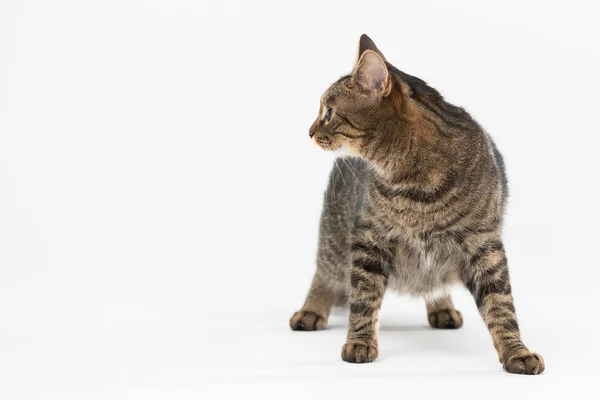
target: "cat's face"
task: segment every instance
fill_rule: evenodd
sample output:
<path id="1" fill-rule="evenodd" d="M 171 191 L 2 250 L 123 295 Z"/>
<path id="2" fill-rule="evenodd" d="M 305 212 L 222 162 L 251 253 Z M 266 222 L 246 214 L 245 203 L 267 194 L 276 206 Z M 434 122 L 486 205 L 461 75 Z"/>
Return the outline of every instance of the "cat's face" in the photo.
<path id="1" fill-rule="evenodd" d="M 359 53 L 360 57 L 351 75 L 341 78 L 330 87 L 323 95 L 320 103 L 319 114 L 309 130 L 309 135 L 314 142 L 325 150 L 343 150 L 348 153 L 360 156 L 362 148 L 370 141 L 377 126 L 392 110 L 384 104 L 384 99 L 389 95 L 392 88 L 391 79 L 383 58 L 375 51 L 368 49 Z"/>

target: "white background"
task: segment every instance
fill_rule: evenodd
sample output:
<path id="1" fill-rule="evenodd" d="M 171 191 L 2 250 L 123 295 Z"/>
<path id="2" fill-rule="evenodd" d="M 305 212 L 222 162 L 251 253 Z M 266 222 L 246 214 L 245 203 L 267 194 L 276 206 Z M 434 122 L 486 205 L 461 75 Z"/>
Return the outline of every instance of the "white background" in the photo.
<path id="1" fill-rule="evenodd" d="M 84 1 L 5 1 L 0 2 L 0 399 L 89 399 L 338 398 L 385 394 L 393 398 L 535 398 L 591 398 L 599 373 L 598 240 L 599 146 L 598 102 L 600 65 L 598 15 L 593 2 L 487 2 L 409 1 L 312 2 Z M 454 301 L 465 317 L 465 328 L 455 331 L 432 331 L 427 325 L 423 301 L 388 295 L 382 310 L 379 361 L 369 365 L 349 365 L 339 359 L 347 321 L 343 311 L 331 317 L 329 330 L 300 334 L 289 330 L 288 319 L 302 304 L 313 273 L 321 199 L 333 157 L 310 142 L 307 131 L 317 113 L 320 94 L 335 80 L 352 69 L 359 35 L 367 32 L 394 65 L 434 85 L 453 103 L 466 107 L 493 136 L 507 163 L 511 195 L 504 231 L 517 307 L 525 343 L 546 358 L 547 371 L 539 377 L 510 376 L 502 371 L 488 334 L 468 293 L 457 287 Z"/>

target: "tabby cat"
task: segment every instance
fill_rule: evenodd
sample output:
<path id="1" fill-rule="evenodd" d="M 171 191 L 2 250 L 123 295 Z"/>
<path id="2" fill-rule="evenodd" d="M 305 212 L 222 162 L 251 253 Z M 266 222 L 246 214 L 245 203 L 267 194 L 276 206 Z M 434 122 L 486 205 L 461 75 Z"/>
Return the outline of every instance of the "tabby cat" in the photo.
<path id="1" fill-rule="evenodd" d="M 322 95 L 319 114 L 309 130 L 309 137 L 324 150 L 339 150 L 354 157 L 337 159 L 331 175 L 321 218 L 316 272 L 304 305 L 289 321 L 293 330 L 317 330 L 325 328 L 331 306 L 348 304 L 350 309 L 347 339 L 341 354 L 343 360 L 352 363 L 373 362 L 378 356 L 377 324 L 379 311 L 386 288 L 425 298 L 429 324 L 434 328 L 458 329 L 463 323 L 461 313 L 454 308 L 449 292 L 451 285 L 461 282 L 471 292 L 490 332 L 501 363 L 508 372 L 522 374 L 541 374 L 545 369 L 541 355 L 530 352 L 521 340 L 512 295 L 506 256 L 501 237 L 501 226 L 507 194 L 507 182 L 502 158 L 491 139 L 465 110 L 447 103 L 439 93 L 420 79 L 402 72 L 390 64 L 367 35 L 360 37 L 358 59 L 352 73 L 339 79 Z"/>

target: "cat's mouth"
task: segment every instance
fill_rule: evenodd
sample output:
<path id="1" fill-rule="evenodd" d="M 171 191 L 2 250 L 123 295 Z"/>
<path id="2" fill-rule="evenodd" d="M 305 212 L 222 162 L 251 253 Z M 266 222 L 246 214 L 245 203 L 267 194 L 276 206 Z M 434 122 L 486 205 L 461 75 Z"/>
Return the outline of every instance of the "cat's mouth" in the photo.
<path id="1" fill-rule="evenodd" d="M 333 143 L 331 141 L 320 138 L 316 138 L 315 141 L 316 144 L 323 149 L 329 151 L 333 151 L 337 150 L 343 146 L 341 144 Z"/>

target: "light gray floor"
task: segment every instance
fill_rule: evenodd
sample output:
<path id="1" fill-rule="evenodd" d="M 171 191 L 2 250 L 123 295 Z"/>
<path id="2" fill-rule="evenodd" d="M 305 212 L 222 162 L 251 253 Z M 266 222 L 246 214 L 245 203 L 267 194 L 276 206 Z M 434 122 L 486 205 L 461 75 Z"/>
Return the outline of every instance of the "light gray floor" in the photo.
<path id="1" fill-rule="evenodd" d="M 589 398 L 598 378 L 597 347 L 593 347 L 598 325 L 587 316 L 572 315 L 568 320 L 581 316 L 581 323 L 571 328 L 549 310 L 534 311 L 534 307 L 524 307 L 522 319 L 525 340 L 533 350 L 543 353 L 548 369 L 542 376 L 517 376 L 506 374 L 499 364 L 487 332 L 467 294 L 459 291 L 456 302 L 465 315 L 465 327 L 454 331 L 438 331 L 428 328 L 420 302 L 389 297 L 384 305 L 380 333 L 380 358 L 371 365 L 353 365 L 342 362 L 339 355 L 345 335 L 346 314 L 341 311 L 333 315 L 328 329 L 320 332 L 292 332 L 286 325 L 291 310 L 277 309 L 263 311 L 198 313 L 194 320 L 157 324 L 128 324 L 81 329 L 44 329 L 0 334 L 0 399 L 191 399 L 242 398 L 280 399 L 335 398 L 361 398 L 374 392 L 401 398 L 444 398 L 527 399 L 553 396 L 582 399 Z"/>

